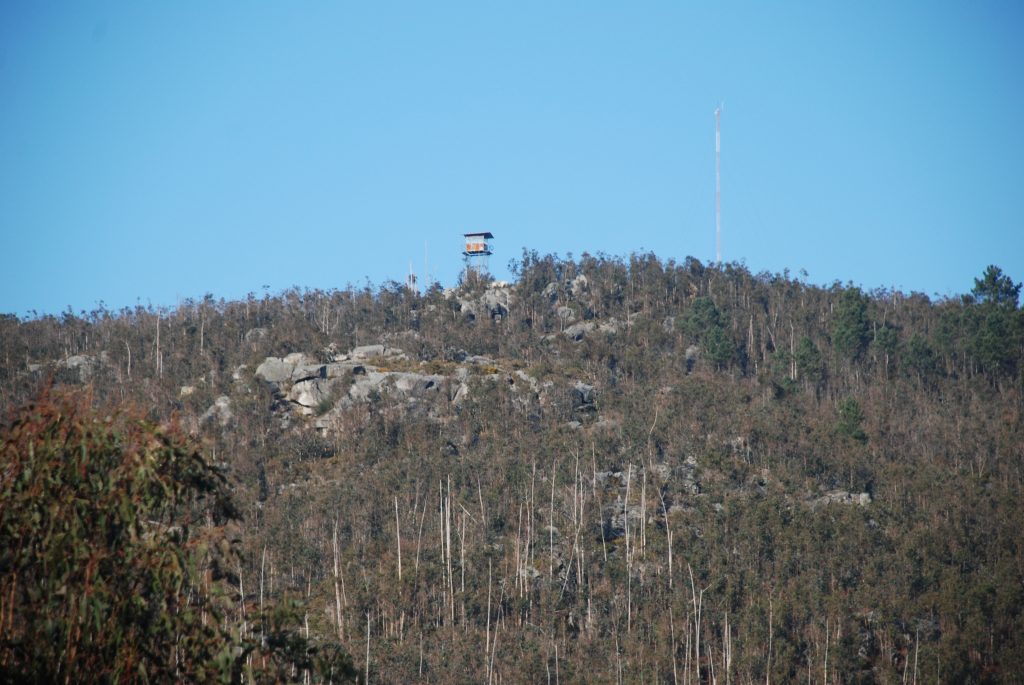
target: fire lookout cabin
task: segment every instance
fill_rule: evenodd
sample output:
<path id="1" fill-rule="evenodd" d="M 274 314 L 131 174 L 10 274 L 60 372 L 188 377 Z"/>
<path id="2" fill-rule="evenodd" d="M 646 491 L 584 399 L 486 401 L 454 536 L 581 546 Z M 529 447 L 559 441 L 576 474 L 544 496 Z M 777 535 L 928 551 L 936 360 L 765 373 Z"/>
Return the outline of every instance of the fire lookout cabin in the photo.
<path id="1" fill-rule="evenodd" d="M 481 256 L 490 256 L 492 252 L 488 241 L 493 240 L 494 236 L 489 232 L 483 232 L 479 233 L 468 233 L 464 234 L 465 242 L 465 248 L 463 254 L 466 258 Z"/>
<path id="2" fill-rule="evenodd" d="M 478 275 L 487 270 L 487 266 L 488 258 L 492 253 L 490 241 L 494 238 L 493 234 L 489 232 L 464 233 L 465 244 L 463 255 L 466 263 L 467 271 L 475 271 Z"/>

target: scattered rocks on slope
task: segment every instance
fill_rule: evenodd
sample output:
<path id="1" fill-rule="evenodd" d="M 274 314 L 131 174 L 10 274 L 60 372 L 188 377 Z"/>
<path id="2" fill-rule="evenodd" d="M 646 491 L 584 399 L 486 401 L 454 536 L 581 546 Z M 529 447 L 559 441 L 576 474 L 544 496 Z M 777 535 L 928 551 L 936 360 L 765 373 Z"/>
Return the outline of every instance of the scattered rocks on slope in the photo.
<path id="1" fill-rule="evenodd" d="M 631 504 L 627 507 L 621 493 L 612 504 L 605 507 L 605 526 L 604 535 L 606 540 L 614 540 L 624 535 L 628 524 L 632 528 L 639 527 L 643 519 L 644 511 L 640 504 Z"/>
<path id="2" fill-rule="evenodd" d="M 467 320 L 474 321 L 479 318 L 487 317 L 495 321 L 507 316 L 513 300 L 511 288 L 508 283 L 501 281 L 491 281 L 480 295 L 474 296 L 460 293 L 458 289 L 449 289 L 445 291 L 445 297 L 449 299 L 455 298 L 460 307 L 460 311 Z"/>
<path id="3" fill-rule="evenodd" d="M 822 496 L 811 500 L 808 504 L 813 512 L 822 507 L 832 504 L 837 504 L 865 506 L 871 503 L 872 499 L 870 494 L 866 492 L 856 493 L 852 493 L 842 490 L 835 490 L 829 492 Z"/>
<path id="4" fill-rule="evenodd" d="M 589 282 L 585 275 L 579 273 L 569 284 L 569 289 L 573 297 L 577 298 L 589 290 Z"/>
<path id="5" fill-rule="evenodd" d="M 645 477 L 645 467 L 633 467 L 627 478 L 627 471 L 611 471 L 595 472 L 594 477 L 596 486 L 606 492 L 614 492 L 615 500 L 604 508 L 604 535 L 606 540 L 612 540 L 624 534 L 627 518 L 631 528 L 640 524 L 645 514 L 649 524 L 653 524 L 665 514 L 661 506 L 652 507 L 649 503 L 645 510 L 638 502 Z M 696 474 L 697 462 L 691 455 L 683 464 L 674 467 L 665 463 L 652 464 L 646 476 L 648 496 L 653 489 L 659 489 L 669 515 L 677 514 L 692 509 L 681 502 L 699 494 L 701 489 Z M 627 489 L 631 490 L 629 507 L 624 503 Z"/>
<path id="6" fill-rule="evenodd" d="M 556 304 L 559 300 L 570 301 L 575 300 L 581 297 L 589 291 L 589 281 L 585 275 L 580 274 L 571 279 L 562 283 L 554 282 L 548 283 L 543 290 L 542 294 L 552 305 Z"/>
<path id="7" fill-rule="evenodd" d="M 581 381 L 577 381 L 574 385 L 572 391 L 572 409 L 575 414 L 593 414 L 597 412 L 596 399 L 595 391 L 593 386 L 586 384 Z"/>
<path id="8" fill-rule="evenodd" d="M 516 370 L 514 373 L 514 377 L 526 382 L 534 393 L 539 393 L 541 390 L 541 386 L 537 379 L 533 377 L 521 370 Z"/>
<path id="9" fill-rule="evenodd" d="M 312 413 L 314 409 L 319 409 L 324 401 L 330 401 L 333 406 L 332 400 L 336 379 L 310 378 L 297 382 L 291 387 L 286 396 L 288 401 L 298 405 L 302 408 L 304 414 Z"/>
<path id="10" fill-rule="evenodd" d="M 385 357 L 386 347 L 382 344 L 357 346 L 347 355 L 349 359 L 358 360 L 365 360 L 377 357 Z"/>
<path id="11" fill-rule="evenodd" d="M 268 331 L 265 327 L 257 327 L 251 329 L 244 334 L 244 340 L 248 343 L 253 344 L 262 340 L 267 337 Z"/>
<path id="12" fill-rule="evenodd" d="M 231 402 L 229 397 L 225 396 L 218 396 L 214 402 L 202 415 L 199 421 L 201 425 L 217 420 L 221 426 L 226 426 L 233 418 L 233 413 L 231 409 Z"/>
<path id="13" fill-rule="evenodd" d="M 675 470 L 675 474 L 678 478 L 680 491 L 693 495 L 699 494 L 701 490 L 700 484 L 697 478 L 697 459 L 692 455 L 688 455 L 684 463 Z"/>
<path id="14" fill-rule="evenodd" d="M 401 350 L 380 344 L 358 346 L 344 355 L 335 355 L 330 363 L 321 363 L 304 353 L 293 353 L 281 358 L 268 357 L 257 368 L 254 375 L 270 385 L 279 400 L 298 408 L 301 414 L 325 413 L 337 405 L 346 408 L 357 402 L 366 402 L 377 394 L 392 395 L 412 403 L 438 396 L 446 378 L 440 375 L 424 374 L 408 371 L 387 371 L 366 362 L 378 360 L 384 362 L 408 359 Z M 317 427 L 325 427 L 330 423 L 329 418 L 317 422 Z"/>
<path id="15" fill-rule="evenodd" d="M 558 299 L 558 295 L 559 287 L 557 283 L 553 282 L 547 284 L 542 291 L 542 295 L 552 304 L 556 303 Z"/>
<path id="16" fill-rule="evenodd" d="M 269 357 L 257 367 L 254 375 L 258 378 L 270 383 L 284 383 L 290 381 L 296 364 L 285 361 L 285 359 L 273 357 Z"/>
<path id="17" fill-rule="evenodd" d="M 589 334 L 595 331 L 607 334 L 613 334 L 618 333 L 622 325 L 620 321 L 613 317 L 599 323 L 594 321 L 585 321 L 573 324 L 567 327 L 563 331 L 563 335 L 574 342 L 580 342 Z"/>
<path id="18" fill-rule="evenodd" d="M 566 337 L 575 342 L 579 342 L 583 340 L 587 333 L 594 331 L 597 327 L 597 324 L 591 321 L 587 321 L 574 324 L 569 326 L 564 329 L 563 333 Z"/>
<path id="19" fill-rule="evenodd" d="M 86 354 L 74 355 L 58 361 L 56 365 L 58 369 L 65 369 L 76 375 L 78 380 L 82 382 L 88 381 L 96 371 L 106 360 L 106 354 L 104 351 L 99 358 Z"/>

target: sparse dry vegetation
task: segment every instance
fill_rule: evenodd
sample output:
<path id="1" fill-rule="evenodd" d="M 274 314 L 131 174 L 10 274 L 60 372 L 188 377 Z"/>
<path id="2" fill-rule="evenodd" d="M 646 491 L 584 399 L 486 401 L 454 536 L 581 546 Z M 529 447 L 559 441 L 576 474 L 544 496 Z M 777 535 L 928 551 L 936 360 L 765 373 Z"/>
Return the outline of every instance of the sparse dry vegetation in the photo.
<path id="1" fill-rule="evenodd" d="M 254 606 L 296 601 L 303 639 L 342 643 L 371 682 L 816 682 L 1015 682 L 1024 676 L 1024 554 L 1022 550 L 1024 470 L 1024 315 L 1018 305 L 1019 285 L 991 268 L 964 298 L 934 301 L 922 294 L 812 286 L 783 274 L 753 274 L 741 266 L 662 262 L 652 255 L 566 260 L 524 252 L 500 304 L 482 282 L 455 294 L 435 288 L 418 296 L 393 283 L 376 290 L 296 291 L 241 302 L 191 301 L 171 311 L 143 309 L 0 321 L 0 399 L 8 409 L 28 402 L 48 383 L 90 386 L 98 403 L 143 405 L 156 422 L 177 416 L 212 462 L 226 469 L 240 516 L 239 599 L 224 616 L 240 625 Z M 444 376 L 446 386 L 432 395 L 402 394 L 390 380 L 352 400 L 353 375 L 307 417 L 281 399 L 284 390 L 253 375 L 264 359 L 378 343 L 405 353 L 365 361 L 379 371 Z M 230 400 L 230 419 L 198 420 L 222 395 Z M 283 669 L 281 679 L 301 679 L 305 671 Z"/>

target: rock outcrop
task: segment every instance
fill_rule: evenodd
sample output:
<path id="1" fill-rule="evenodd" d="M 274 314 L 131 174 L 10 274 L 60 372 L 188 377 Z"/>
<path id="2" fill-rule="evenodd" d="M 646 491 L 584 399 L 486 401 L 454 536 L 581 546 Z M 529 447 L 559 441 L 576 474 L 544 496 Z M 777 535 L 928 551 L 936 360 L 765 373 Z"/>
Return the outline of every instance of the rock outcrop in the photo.
<path id="1" fill-rule="evenodd" d="M 597 412 L 596 399 L 595 391 L 593 386 L 586 384 L 581 381 L 577 381 L 573 386 L 572 391 L 572 407 L 574 414 L 593 414 Z"/>
<path id="2" fill-rule="evenodd" d="M 692 504 L 684 504 L 687 500 L 691 501 L 700 494 L 701 489 L 696 473 L 697 461 L 692 456 L 686 458 L 684 463 L 674 466 L 664 462 L 652 464 L 649 470 L 642 466 L 629 467 L 625 470 L 595 472 L 594 477 L 596 486 L 609 494 L 615 493 L 615 500 L 603 510 L 604 529 L 602 533 L 606 540 L 613 540 L 625 534 L 627 521 L 630 528 L 640 525 L 646 515 L 648 524 L 653 524 L 666 514 L 673 515 L 692 509 Z M 653 488 L 660 490 L 664 508 L 643 507 L 638 503 L 645 479 L 648 492 Z M 626 503 L 627 491 L 631 491 L 628 507 Z"/>
<path id="3" fill-rule="evenodd" d="M 216 421 L 222 426 L 226 426 L 234 417 L 231 407 L 231 402 L 229 397 L 225 396 L 220 396 L 215 399 L 214 404 L 209 407 L 200 417 L 199 422 L 201 425 Z"/>
<path id="4" fill-rule="evenodd" d="M 106 361 L 106 353 L 104 352 L 98 357 L 86 354 L 74 355 L 58 361 L 56 365 L 58 369 L 65 369 L 71 372 L 81 382 L 87 382 L 92 376 Z"/>
<path id="5" fill-rule="evenodd" d="M 293 353 L 282 358 L 268 357 L 257 368 L 254 375 L 268 384 L 279 401 L 279 406 L 296 408 L 301 415 L 321 414 L 348 408 L 355 404 L 368 402 L 379 396 L 388 396 L 411 404 L 448 396 L 440 391 L 447 385 L 447 377 L 440 375 L 386 369 L 388 363 L 407 362 L 408 358 L 400 349 L 387 347 L 381 343 L 356 347 L 347 353 L 334 356 L 330 362 L 321 363 L 302 353 Z M 329 417 L 317 421 L 317 427 L 326 428 L 331 423 Z M 462 396 L 469 390 L 465 387 Z"/>
<path id="6" fill-rule="evenodd" d="M 854 493 L 842 490 L 833 490 L 820 497 L 810 500 L 809 505 L 812 511 L 815 511 L 831 504 L 836 504 L 866 506 L 871 503 L 872 497 L 868 492 Z"/>
<path id="7" fill-rule="evenodd" d="M 564 328 L 562 332 L 565 337 L 575 342 L 580 342 L 589 334 L 596 332 L 612 335 L 619 332 L 622 325 L 620 321 L 612 317 L 600 323 L 593 321 L 586 321 L 575 323 Z"/>
<path id="8" fill-rule="evenodd" d="M 508 283 L 501 281 L 491 281 L 483 292 L 474 296 L 460 293 L 456 288 L 445 290 L 445 297 L 449 299 L 455 299 L 463 316 L 470 321 L 487 318 L 498 321 L 501 317 L 507 316 L 513 299 L 511 288 Z"/>

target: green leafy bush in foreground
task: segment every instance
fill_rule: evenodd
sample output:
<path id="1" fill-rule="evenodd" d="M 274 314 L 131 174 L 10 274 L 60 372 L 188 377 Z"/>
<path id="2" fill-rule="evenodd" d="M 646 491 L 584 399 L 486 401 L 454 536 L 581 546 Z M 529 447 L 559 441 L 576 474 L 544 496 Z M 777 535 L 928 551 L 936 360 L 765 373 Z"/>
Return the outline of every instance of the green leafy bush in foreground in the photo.
<path id="1" fill-rule="evenodd" d="M 239 625 L 237 613 L 245 614 L 245 600 L 231 571 L 239 568 L 233 541 L 236 516 L 224 476 L 174 427 L 157 427 L 135 411 L 119 411 L 105 416 L 92 409 L 88 393 L 46 390 L 34 401 L 15 411 L 0 429 L 0 680 L 10 682 L 112 681 L 121 682 L 284 680 L 322 669 L 337 679 L 354 675 L 349 659 L 335 646 L 319 650 L 292 629 L 301 618 L 293 606 L 270 607 Z"/>

